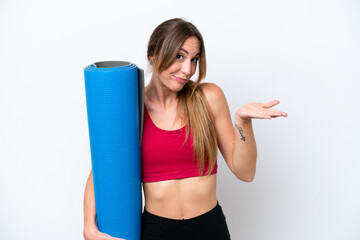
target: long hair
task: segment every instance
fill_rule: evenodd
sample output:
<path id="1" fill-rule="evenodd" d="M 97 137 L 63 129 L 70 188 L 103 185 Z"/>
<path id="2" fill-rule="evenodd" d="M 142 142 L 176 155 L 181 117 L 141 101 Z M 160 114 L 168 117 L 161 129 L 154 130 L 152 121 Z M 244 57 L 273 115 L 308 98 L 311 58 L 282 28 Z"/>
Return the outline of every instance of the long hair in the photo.
<path id="1" fill-rule="evenodd" d="M 151 36 L 148 44 L 147 57 L 154 73 L 160 73 L 170 67 L 175 60 L 180 48 L 187 39 L 192 36 L 197 37 L 200 43 L 200 57 L 198 62 L 199 68 L 198 77 L 196 81 L 189 80 L 178 94 L 177 116 L 181 116 L 180 112 L 186 115 L 182 118 L 186 123 L 186 134 L 185 143 L 188 139 L 191 130 L 193 138 L 193 146 L 198 165 L 199 174 L 204 175 L 206 162 L 209 163 L 206 175 L 210 175 L 216 164 L 217 156 L 217 149 L 218 145 L 215 130 L 214 121 L 210 107 L 199 85 L 201 81 L 206 75 L 206 59 L 204 42 L 202 36 L 196 27 L 191 23 L 179 18 L 175 18 L 166 21 L 157 26 Z M 156 61 L 151 62 L 150 57 L 156 57 Z"/>

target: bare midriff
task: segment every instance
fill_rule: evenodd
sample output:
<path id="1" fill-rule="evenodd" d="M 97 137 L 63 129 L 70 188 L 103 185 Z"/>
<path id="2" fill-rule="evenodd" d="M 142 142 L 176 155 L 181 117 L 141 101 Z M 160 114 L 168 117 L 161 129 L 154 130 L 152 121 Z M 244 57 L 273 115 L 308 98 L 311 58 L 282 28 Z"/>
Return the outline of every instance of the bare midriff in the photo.
<path id="1" fill-rule="evenodd" d="M 170 180 L 144 183 L 145 207 L 146 211 L 159 216 L 172 219 L 189 219 L 203 214 L 213 209 L 217 205 L 216 188 L 216 173 L 209 176 L 204 176 Z"/>

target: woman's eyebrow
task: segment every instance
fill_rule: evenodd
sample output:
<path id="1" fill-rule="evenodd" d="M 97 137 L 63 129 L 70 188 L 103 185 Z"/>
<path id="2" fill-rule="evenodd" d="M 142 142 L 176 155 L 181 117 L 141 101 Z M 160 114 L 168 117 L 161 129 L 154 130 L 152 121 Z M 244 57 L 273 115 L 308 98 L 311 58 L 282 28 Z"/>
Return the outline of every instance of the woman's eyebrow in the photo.
<path id="1" fill-rule="evenodd" d="M 184 50 L 186 49 L 180 48 L 181 51 L 182 49 L 185 53 L 189 54 L 188 51 Z M 200 55 L 200 54 L 200 52 L 195 55 L 196 56 Z"/>

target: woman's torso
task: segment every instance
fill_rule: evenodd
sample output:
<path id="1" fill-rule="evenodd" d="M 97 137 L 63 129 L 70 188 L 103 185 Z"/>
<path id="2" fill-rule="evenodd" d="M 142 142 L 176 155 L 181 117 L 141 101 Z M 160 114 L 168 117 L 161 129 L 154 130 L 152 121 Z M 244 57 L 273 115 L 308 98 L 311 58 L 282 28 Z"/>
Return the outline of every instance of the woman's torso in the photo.
<path id="1" fill-rule="evenodd" d="M 209 211 L 215 207 L 217 203 L 216 192 L 216 174 L 208 176 L 187 178 L 174 180 L 170 180 L 155 182 L 143 183 L 145 198 L 145 209 L 151 213 L 160 216 L 173 219 L 187 219 L 195 217 Z"/>
<path id="2" fill-rule="evenodd" d="M 145 209 L 149 212 L 156 215 L 168 218 L 177 219 L 187 219 L 198 216 L 214 208 L 217 204 L 216 191 L 216 174 L 211 174 L 213 175 L 161 181 L 153 182 L 145 182 L 143 183 L 145 198 Z M 151 106 L 145 99 L 145 104 L 151 120 L 159 129 L 168 130 L 174 130 L 183 128 L 181 121 L 175 121 L 176 112 L 176 108 L 166 110 L 166 112 L 161 112 L 151 107 Z"/>

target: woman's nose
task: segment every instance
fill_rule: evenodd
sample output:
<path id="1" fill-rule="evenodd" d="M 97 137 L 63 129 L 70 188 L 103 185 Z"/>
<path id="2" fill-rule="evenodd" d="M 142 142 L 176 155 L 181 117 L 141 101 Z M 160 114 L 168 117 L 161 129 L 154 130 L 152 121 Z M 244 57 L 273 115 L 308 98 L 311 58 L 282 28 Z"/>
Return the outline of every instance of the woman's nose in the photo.
<path id="1" fill-rule="evenodd" d="M 191 61 L 184 61 L 182 65 L 182 71 L 185 75 L 189 75 L 191 72 Z"/>

